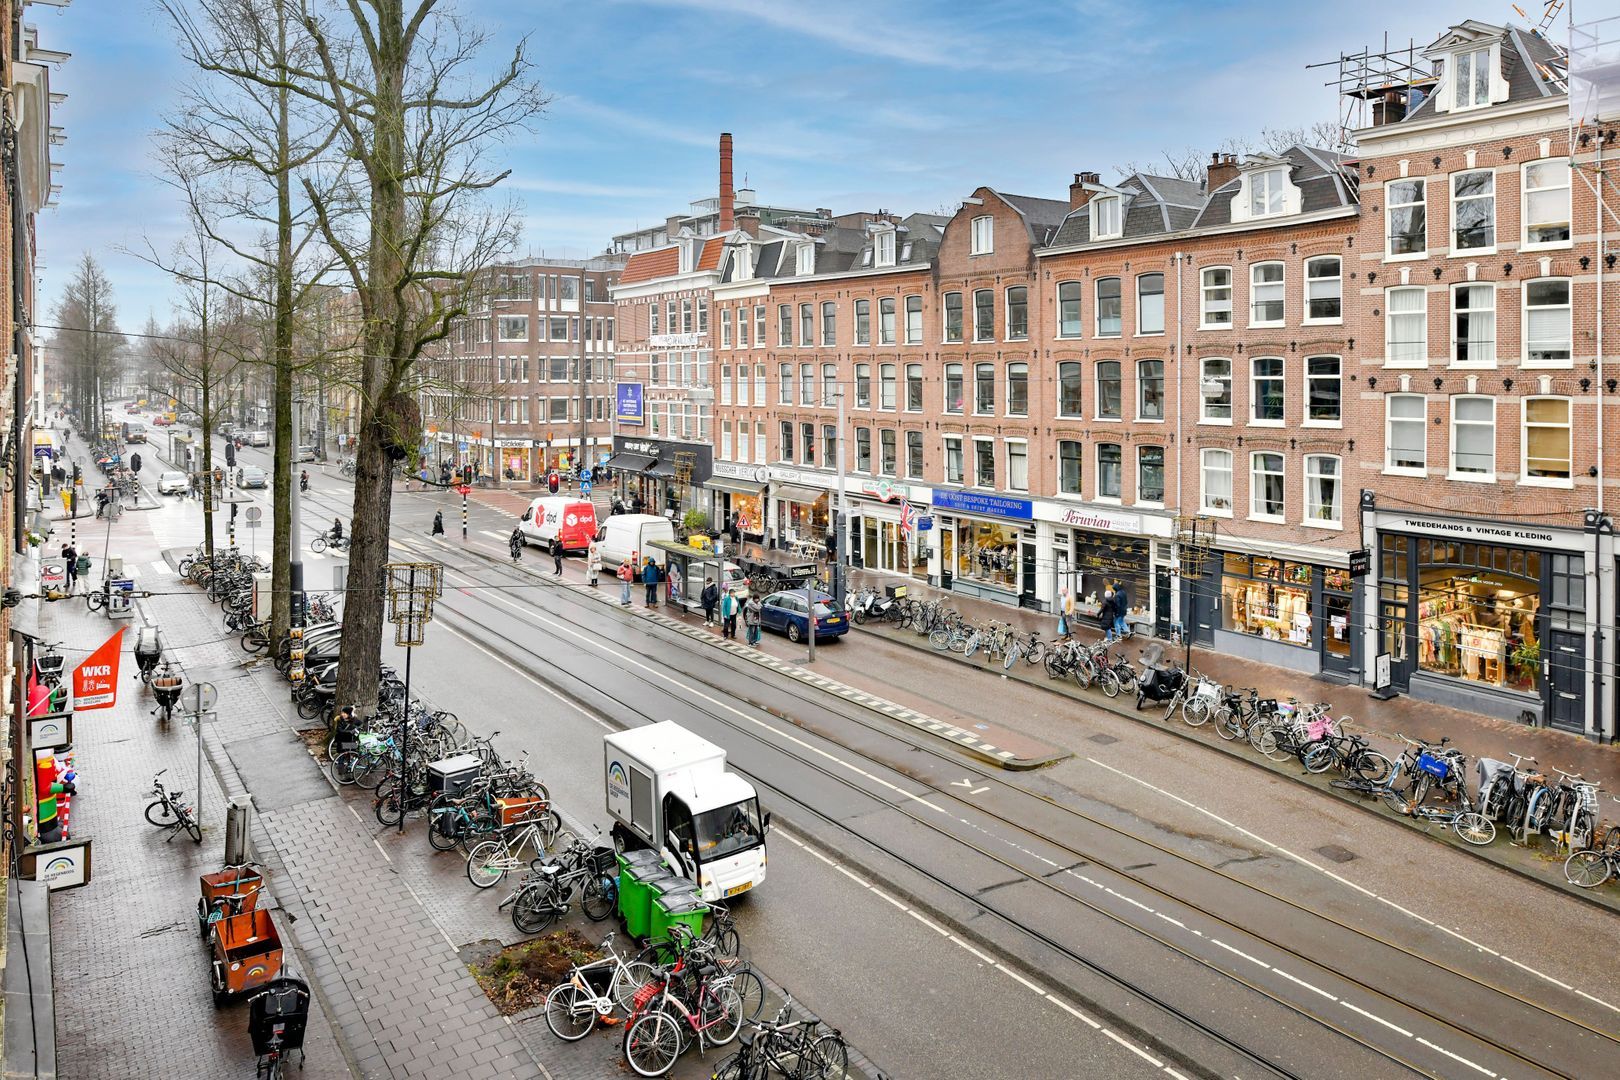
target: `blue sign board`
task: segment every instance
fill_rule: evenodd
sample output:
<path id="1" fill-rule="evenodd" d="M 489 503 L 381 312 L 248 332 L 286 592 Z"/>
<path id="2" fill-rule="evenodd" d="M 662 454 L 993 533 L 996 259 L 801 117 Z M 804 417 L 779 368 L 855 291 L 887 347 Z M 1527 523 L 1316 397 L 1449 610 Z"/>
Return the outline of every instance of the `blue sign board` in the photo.
<path id="1" fill-rule="evenodd" d="M 466 440 L 459 440 L 457 443 L 457 448 L 458 452 L 464 453 L 468 451 L 469 445 Z"/>
<path id="2" fill-rule="evenodd" d="M 588 465 L 582 469 L 581 478 L 583 483 L 588 484 L 592 482 L 593 478 L 592 470 Z"/>
<path id="3" fill-rule="evenodd" d="M 37 445 L 34 449 L 34 455 L 39 458 L 53 458 L 53 447 L 49 445 Z"/>
<path id="4" fill-rule="evenodd" d="M 644 425 L 643 396 L 644 385 L 640 383 L 628 383 L 622 382 L 617 384 L 616 401 L 616 418 L 619 423 L 636 426 Z"/>
<path id="5" fill-rule="evenodd" d="M 590 480 L 586 479 L 581 481 L 580 488 L 582 494 L 590 494 L 592 490 L 592 484 Z"/>
<path id="6" fill-rule="evenodd" d="M 917 526 L 918 531 L 928 531 L 933 529 L 934 525 L 934 521 L 932 517 L 923 516 L 919 518 L 917 522 Z"/>
<path id="7" fill-rule="evenodd" d="M 952 510 L 973 515 L 982 515 L 1029 520 L 1033 519 L 1033 505 L 1031 500 L 1012 497 L 991 493 L 935 488 L 932 493 L 931 503 L 934 510 Z"/>

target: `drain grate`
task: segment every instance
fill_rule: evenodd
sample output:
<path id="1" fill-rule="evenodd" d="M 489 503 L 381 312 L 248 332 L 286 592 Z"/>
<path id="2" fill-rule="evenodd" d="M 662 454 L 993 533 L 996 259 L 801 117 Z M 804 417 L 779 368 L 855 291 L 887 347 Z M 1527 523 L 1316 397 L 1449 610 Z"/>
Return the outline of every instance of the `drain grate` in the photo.
<path id="1" fill-rule="evenodd" d="M 1107 745 L 1115 743 L 1119 741 L 1116 737 L 1102 733 L 1098 733 L 1089 737 L 1089 741 L 1103 745 Z"/>
<path id="2" fill-rule="evenodd" d="M 1339 845 L 1324 845 L 1313 850 L 1336 863 L 1346 863 L 1359 857 L 1355 853 Z"/>

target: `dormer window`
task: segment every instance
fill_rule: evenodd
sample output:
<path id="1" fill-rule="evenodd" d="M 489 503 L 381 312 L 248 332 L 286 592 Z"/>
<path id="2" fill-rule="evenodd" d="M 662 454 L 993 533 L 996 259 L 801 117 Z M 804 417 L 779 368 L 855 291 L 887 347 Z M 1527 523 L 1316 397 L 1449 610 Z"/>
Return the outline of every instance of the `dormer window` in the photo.
<path id="1" fill-rule="evenodd" d="M 875 256 L 875 264 L 879 267 L 887 267 L 895 265 L 895 234 L 891 229 L 876 233 L 874 238 Z"/>
<path id="2" fill-rule="evenodd" d="M 1453 109 L 1459 110 L 1490 104 L 1490 65 L 1491 49 L 1484 48 L 1456 54 L 1452 57 L 1453 71 Z"/>
<path id="3" fill-rule="evenodd" d="M 1118 195 L 1105 195 L 1094 198 L 1091 202 L 1092 212 L 1092 240 L 1102 240 L 1117 238 L 1122 235 L 1122 223 L 1121 200 Z"/>
<path id="4" fill-rule="evenodd" d="M 1283 213 L 1286 207 L 1288 186 L 1284 169 L 1271 169 L 1252 174 L 1249 178 L 1249 214 L 1250 218 L 1268 216 Z"/>
<path id="5" fill-rule="evenodd" d="M 733 280 L 750 280 L 753 276 L 753 266 L 752 249 L 745 244 L 734 249 L 734 269 Z"/>
<path id="6" fill-rule="evenodd" d="M 800 275 L 808 275 L 814 273 L 815 256 L 813 243 L 803 243 L 797 246 L 796 257 L 796 273 Z"/>

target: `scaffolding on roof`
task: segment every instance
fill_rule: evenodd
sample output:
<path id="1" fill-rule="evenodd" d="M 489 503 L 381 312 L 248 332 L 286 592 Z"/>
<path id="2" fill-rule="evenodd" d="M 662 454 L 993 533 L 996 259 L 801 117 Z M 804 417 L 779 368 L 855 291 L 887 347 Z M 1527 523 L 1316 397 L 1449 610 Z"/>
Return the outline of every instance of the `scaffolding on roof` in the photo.
<path id="1" fill-rule="evenodd" d="M 1364 127 L 1399 121 L 1419 105 L 1438 81 L 1439 76 L 1433 65 L 1421 55 L 1414 40 L 1410 39 L 1406 46 L 1392 48 L 1386 31 L 1382 49 L 1367 47 L 1352 53 L 1341 53 L 1337 59 L 1305 65 L 1309 69 L 1333 68 L 1337 74 L 1324 84 L 1338 91 L 1340 102 L 1339 122 L 1346 133 Z"/>

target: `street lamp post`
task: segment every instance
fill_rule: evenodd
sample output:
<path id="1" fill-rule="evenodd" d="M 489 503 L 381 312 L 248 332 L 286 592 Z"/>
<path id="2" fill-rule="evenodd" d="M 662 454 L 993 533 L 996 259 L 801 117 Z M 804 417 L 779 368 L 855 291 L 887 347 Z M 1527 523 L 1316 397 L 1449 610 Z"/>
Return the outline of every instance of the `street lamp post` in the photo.
<path id="1" fill-rule="evenodd" d="M 845 435 L 845 388 L 839 384 L 834 391 L 837 408 L 837 424 L 835 453 L 837 480 L 837 506 L 833 533 L 835 542 L 833 576 L 834 608 L 843 614 L 846 606 L 846 562 L 851 538 L 843 534 L 848 522 L 845 469 L 844 439 Z"/>

